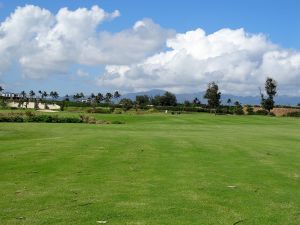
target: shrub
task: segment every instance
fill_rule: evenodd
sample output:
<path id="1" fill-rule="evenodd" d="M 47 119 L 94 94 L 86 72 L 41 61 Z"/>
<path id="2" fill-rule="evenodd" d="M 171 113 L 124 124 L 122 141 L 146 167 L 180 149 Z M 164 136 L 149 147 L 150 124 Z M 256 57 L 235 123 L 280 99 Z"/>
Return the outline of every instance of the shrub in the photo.
<path id="1" fill-rule="evenodd" d="M 102 108 L 88 109 L 87 112 L 90 113 L 95 113 L 108 114 L 112 113 L 112 110 L 109 108 L 104 108 L 100 107 Z"/>
<path id="2" fill-rule="evenodd" d="M 0 122 L 24 122 L 24 119 L 22 115 L 20 114 L 13 115 L 11 114 L 0 114 Z"/>
<path id="3" fill-rule="evenodd" d="M 28 110 L 25 114 L 21 113 L 16 113 L 0 114 L 0 122 L 28 122 L 47 123 L 79 123 L 83 122 L 82 119 L 78 118 L 70 117 L 58 117 L 57 115 L 51 116 L 53 115 L 37 115 L 29 111 Z"/>
<path id="4" fill-rule="evenodd" d="M 115 108 L 113 112 L 115 114 L 122 114 L 123 112 L 124 111 L 120 108 Z"/>
<path id="5" fill-rule="evenodd" d="M 291 117 L 300 117 L 300 112 L 290 112 L 286 114 L 286 116 Z"/>
<path id="6" fill-rule="evenodd" d="M 112 121 L 111 124 L 124 124 L 124 122 L 118 121 Z"/>
<path id="7" fill-rule="evenodd" d="M 34 115 L 36 116 L 28 117 L 28 122 L 38 122 L 51 123 L 53 119 L 52 120 L 52 116 L 48 115 Z"/>
<path id="8" fill-rule="evenodd" d="M 85 115 L 81 115 L 80 117 L 82 121 L 82 122 L 91 124 L 95 124 L 96 123 L 96 119 L 93 117 L 92 117 Z"/>
<path id="9" fill-rule="evenodd" d="M 270 112 L 268 115 L 273 117 L 276 116 L 273 112 Z"/>
<path id="10" fill-rule="evenodd" d="M 266 110 L 261 109 L 259 110 L 258 110 L 254 113 L 257 115 L 267 115 L 270 113 Z"/>
<path id="11" fill-rule="evenodd" d="M 151 108 L 147 110 L 147 112 L 152 113 L 158 112 L 158 110 L 154 108 Z"/>
<path id="12" fill-rule="evenodd" d="M 246 110 L 248 115 L 254 115 L 255 113 L 254 112 L 254 108 L 253 107 L 249 105 L 250 106 L 247 106 Z"/>
<path id="13" fill-rule="evenodd" d="M 122 105 L 122 109 L 125 111 L 127 111 L 131 109 L 132 107 L 133 109 L 133 104 L 132 100 L 131 100 L 127 98 L 123 98 L 123 100 L 122 98 L 119 104 Z"/>

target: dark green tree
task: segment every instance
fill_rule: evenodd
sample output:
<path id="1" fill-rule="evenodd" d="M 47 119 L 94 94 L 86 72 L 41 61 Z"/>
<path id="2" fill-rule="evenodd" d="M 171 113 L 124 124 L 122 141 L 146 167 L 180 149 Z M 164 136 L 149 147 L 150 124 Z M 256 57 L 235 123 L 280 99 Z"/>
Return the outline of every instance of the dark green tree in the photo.
<path id="1" fill-rule="evenodd" d="M 121 96 L 121 94 L 117 91 L 115 91 L 113 97 L 114 99 L 118 100 Z"/>
<path id="2" fill-rule="evenodd" d="M 237 100 L 234 104 L 235 105 L 234 109 L 234 113 L 238 115 L 243 115 L 244 114 L 243 107 Z"/>
<path id="3" fill-rule="evenodd" d="M 29 93 L 30 98 L 33 99 L 35 97 L 35 93 L 32 89 Z"/>
<path id="4" fill-rule="evenodd" d="M 105 99 L 106 104 L 107 103 L 111 103 L 112 97 L 113 99 L 113 94 L 112 94 L 108 92 L 107 94 L 106 92 Z"/>
<path id="5" fill-rule="evenodd" d="M 150 99 L 148 95 L 138 95 L 140 96 L 136 96 L 136 101 L 137 105 L 141 106 L 145 106 L 149 104 L 150 104 Z"/>
<path id="6" fill-rule="evenodd" d="M 133 103 L 131 99 L 126 98 L 122 98 L 124 99 L 121 99 L 119 104 L 122 105 L 122 109 L 125 111 L 126 111 L 132 108 L 133 107 Z"/>
<path id="7" fill-rule="evenodd" d="M 102 103 L 100 102 L 104 101 L 104 97 L 102 93 L 99 92 L 96 96 L 95 98 L 97 103 Z"/>
<path id="8" fill-rule="evenodd" d="M 208 84 L 208 87 L 204 96 L 205 100 L 206 98 L 208 102 L 208 106 L 211 110 L 212 109 L 218 110 L 217 109 L 220 105 L 221 92 L 219 92 L 219 88 L 217 84 L 214 82 L 212 82 Z"/>
<path id="9" fill-rule="evenodd" d="M 265 90 L 267 97 L 266 99 L 264 95 L 260 90 L 261 98 L 261 102 L 262 108 L 266 110 L 270 113 L 270 111 L 274 108 L 274 104 L 275 104 L 274 98 L 277 93 L 277 82 L 272 78 L 268 77 L 266 80 L 265 85 Z"/>
<path id="10" fill-rule="evenodd" d="M 199 99 L 197 97 L 193 99 L 193 105 L 196 106 L 200 106 L 201 103 Z"/>
<path id="11" fill-rule="evenodd" d="M 231 105 L 231 101 L 232 102 L 231 98 L 228 98 L 227 100 L 227 104 L 230 105 Z"/>
<path id="12" fill-rule="evenodd" d="M 155 96 L 153 100 L 153 104 L 155 105 L 164 106 L 176 106 L 177 104 L 177 100 L 175 95 L 170 92 L 165 92 L 164 95 L 160 96 Z"/>

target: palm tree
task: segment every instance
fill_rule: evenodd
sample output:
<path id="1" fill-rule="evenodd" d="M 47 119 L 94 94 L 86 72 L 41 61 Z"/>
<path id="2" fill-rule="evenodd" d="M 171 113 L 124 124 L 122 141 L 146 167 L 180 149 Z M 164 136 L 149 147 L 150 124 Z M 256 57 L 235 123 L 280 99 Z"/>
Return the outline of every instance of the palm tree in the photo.
<path id="1" fill-rule="evenodd" d="M 49 94 L 53 101 L 54 97 L 54 91 L 51 91 L 50 94 Z"/>
<path id="2" fill-rule="evenodd" d="M 103 94 L 99 92 L 96 97 L 97 101 L 97 103 L 101 103 L 104 99 L 104 98 Z"/>
<path id="3" fill-rule="evenodd" d="M 67 95 L 69 94 L 65 95 L 64 99 L 65 97 L 65 101 L 69 101 L 69 95 Z"/>
<path id="4" fill-rule="evenodd" d="M 18 107 L 22 107 L 20 106 L 23 105 L 25 101 L 26 93 L 24 90 L 22 91 L 21 91 L 19 99 Z"/>
<path id="5" fill-rule="evenodd" d="M 91 93 L 90 97 L 89 98 L 92 105 L 93 109 L 95 109 L 97 101 L 96 103 L 96 97 L 94 93 Z"/>
<path id="6" fill-rule="evenodd" d="M 54 97 L 56 100 L 59 96 L 59 95 L 57 91 L 54 91 Z"/>
<path id="7" fill-rule="evenodd" d="M 113 94 L 112 94 L 108 92 L 109 93 L 106 93 L 105 97 L 105 101 L 106 103 L 110 103 L 113 96 Z"/>
<path id="8" fill-rule="evenodd" d="M 230 105 L 232 101 L 229 97 L 227 100 L 227 104 L 229 104 Z"/>
<path id="9" fill-rule="evenodd" d="M 0 101 L 0 106 L 3 107 L 7 106 L 6 105 L 5 103 L 5 99 L 6 98 L 2 97 L 2 95 L 0 95 L 1 103 Z M 4 87 L 0 86 L 0 94 L 2 93 L 4 89 L 2 88 Z"/>
<path id="10" fill-rule="evenodd" d="M 93 99 L 95 98 L 95 94 L 93 93 L 91 93 L 90 98 Z"/>
<path id="11" fill-rule="evenodd" d="M 42 94 L 42 99 L 47 98 L 48 94 L 46 91 L 43 91 Z M 44 105 L 45 103 L 45 109 L 48 109 L 47 101 L 45 99 Z"/>
<path id="12" fill-rule="evenodd" d="M 43 91 L 42 96 L 43 96 L 42 99 L 44 97 L 45 99 L 48 95 L 49 94 L 45 91 Z"/>
<path id="13" fill-rule="evenodd" d="M 77 94 L 73 95 L 73 98 L 79 100 L 77 99 L 81 99 L 84 98 L 84 94 L 82 92 L 80 93 L 75 93 Z"/>
<path id="14" fill-rule="evenodd" d="M 51 91 L 49 95 L 51 96 L 52 100 L 57 99 L 59 96 L 57 92 L 55 91 Z"/>
<path id="15" fill-rule="evenodd" d="M 85 97 L 86 96 L 82 93 L 84 92 L 82 92 L 79 94 L 81 99 Z"/>
<path id="16" fill-rule="evenodd" d="M 121 95 L 117 90 L 116 92 L 115 90 L 113 98 L 114 97 L 117 101 L 121 96 Z"/>
<path id="17" fill-rule="evenodd" d="M 196 105 L 200 105 L 201 103 L 197 97 L 195 99 L 194 97 L 193 104 Z"/>
<path id="18" fill-rule="evenodd" d="M 35 97 L 35 93 L 32 89 L 29 93 L 30 98 L 33 99 L 34 95 Z"/>
<path id="19" fill-rule="evenodd" d="M 0 94 L 2 94 L 3 90 L 4 90 L 2 86 L 0 86 Z M 2 98 L 2 95 L 0 95 L 0 98 Z"/>
<path id="20" fill-rule="evenodd" d="M 22 98 L 25 98 L 26 97 L 26 93 L 23 89 L 23 92 L 22 90 L 20 94 Z"/>

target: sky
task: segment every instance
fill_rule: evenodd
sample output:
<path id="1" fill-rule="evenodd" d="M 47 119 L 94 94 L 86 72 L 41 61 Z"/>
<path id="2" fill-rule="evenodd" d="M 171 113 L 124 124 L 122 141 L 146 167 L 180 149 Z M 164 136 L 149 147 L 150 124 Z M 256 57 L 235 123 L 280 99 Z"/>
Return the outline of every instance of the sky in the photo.
<path id="1" fill-rule="evenodd" d="M 208 83 L 213 81 L 217 82 L 222 92 L 238 95 L 258 95 L 258 87 L 263 87 L 266 77 L 272 77 L 277 80 L 280 95 L 300 96 L 300 0 L 246 0 L 242 1 L 236 0 L 190 0 L 180 1 L 166 0 L 162 1 L 116 0 L 76 0 L 28 1 L 0 0 L 0 84 L 6 90 L 16 92 L 34 90 L 58 91 L 61 95 L 79 92 L 89 93 L 94 92 L 104 92 L 118 90 L 122 93 L 159 89 L 167 90 L 177 93 L 191 93 L 205 90 Z"/>

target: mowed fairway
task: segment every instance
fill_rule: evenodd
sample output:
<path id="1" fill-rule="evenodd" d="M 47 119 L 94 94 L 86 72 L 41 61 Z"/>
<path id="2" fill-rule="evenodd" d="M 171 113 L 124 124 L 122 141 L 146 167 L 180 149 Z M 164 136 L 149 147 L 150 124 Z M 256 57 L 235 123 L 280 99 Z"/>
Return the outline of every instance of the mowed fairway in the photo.
<path id="1" fill-rule="evenodd" d="M 98 119 L 125 121 L 120 125 L 58 124 L 12 123 L 0 123 L 0 225 L 25 224 L 33 225 L 52 224 L 93 225 L 100 221 L 110 224 L 163 225 L 213 225 L 270 225 L 300 225 L 300 119 L 253 116 L 217 116 L 206 114 L 174 115 L 153 114 L 147 115 L 97 115 Z"/>

